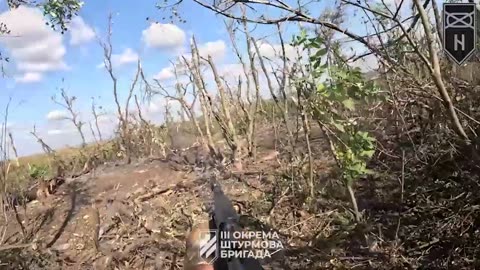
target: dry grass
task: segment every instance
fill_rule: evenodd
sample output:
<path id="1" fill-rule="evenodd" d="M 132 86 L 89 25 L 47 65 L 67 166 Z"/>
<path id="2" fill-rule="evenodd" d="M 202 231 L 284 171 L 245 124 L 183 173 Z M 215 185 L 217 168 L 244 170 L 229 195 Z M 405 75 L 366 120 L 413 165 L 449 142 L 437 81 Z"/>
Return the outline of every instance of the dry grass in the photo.
<path id="1" fill-rule="evenodd" d="M 39 168 L 45 172 L 44 178 L 48 179 L 55 177 L 58 172 L 57 169 L 59 161 L 61 161 L 67 174 L 74 174 L 82 170 L 89 158 L 103 153 L 103 161 L 107 161 L 115 156 L 115 153 L 107 153 L 109 152 L 113 152 L 115 143 L 112 140 L 111 142 L 99 143 L 92 143 L 82 148 L 78 147 L 67 147 L 56 150 L 54 155 L 43 153 L 35 154 L 28 156 L 20 157 L 17 162 L 10 161 L 10 165 L 8 173 L 7 190 L 13 193 L 21 193 L 30 187 L 34 179 L 30 176 L 33 168 Z"/>

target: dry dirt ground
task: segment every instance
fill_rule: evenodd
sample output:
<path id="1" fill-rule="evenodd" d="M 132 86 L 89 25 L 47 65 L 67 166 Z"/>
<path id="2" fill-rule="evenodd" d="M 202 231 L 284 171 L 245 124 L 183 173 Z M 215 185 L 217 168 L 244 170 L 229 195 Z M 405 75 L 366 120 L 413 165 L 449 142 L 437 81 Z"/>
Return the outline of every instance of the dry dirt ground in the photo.
<path id="1" fill-rule="evenodd" d="M 0 269 L 182 269 L 183 257 L 185 250 L 185 235 L 192 225 L 207 218 L 206 210 L 212 198 L 209 184 L 198 171 L 192 170 L 191 166 L 173 166 L 171 161 L 153 160 L 141 160 L 128 165 L 109 164 L 97 168 L 92 172 L 75 179 L 68 180 L 45 202 L 31 201 L 25 210 L 18 209 L 25 228 L 23 235 L 13 216 L 8 223 L 10 227 L 5 237 L 5 243 L 27 243 L 16 248 L 0 250 Z M 335 242 L 341 237 L 332 231 L 331 217 L 337 215 L 338 205 L 318 203 L 322 208 L 306 209 L 297 191 L 298 185 L 294 176 L 279 172 L 279 160 L 271 157 L 274 150 L 272 134 L 266 134 L 259 139 L 259 149 L 256 163 L 245 162 L 242 173 L 223 175 L 220 180 L 224 191 L 238 208 L 242 217 L 243 226 L 259 229 L 274 229 L 279 233 L 285 246 L 285 251 L 277 254 L 273 261 L 265 261 L 265 269 L 321 269 L 330 268 L 335 264 L 330 253 L 336 249 Z M 317 174 L 318 181 L 326 183 L 322 178 L 328 177 L 331 164 L 321 152 L 325 143 L 313 137 L 313 147 L 319 151 L 315 161 L 321 169 Z"/>
<path id="2" fill-rule="evenodd" d="M 29 245 L 18 252 L 27 252 L 26 257 L 33 256 L 27 266 L 0 265 L 0 269 L 19 269 L 23 267 L 49 269 L 104 269 L 107 265 L 118 266 L 122 269 L 180 269 L 182 262 L 185 234 L 192 225 L 206 218 L 205 206 L 209 199 L 209 186 L 205 179 L 199 179 L 198 173 L 172 169 L 171 164 L 156 160 L 143 160 L 134 164 L 118 166 L 108 165 L 98 168 L 94 172 L 66 182 L 51 196 L 43 202 L 35 201 L 28 203 L 26 210 L 19 211 L 30 240 Z M 248 208 L 251 201 L 261 200 L 264 194 L 247 181 L 240 181 L 222 178 L 223 189 L 239 207 Z M 10 237 L 6 235 L 9 243 L 23 238 L 19 232 Z M 19 231 L 16 223 L 11 219 L 9 232 Z M 254 178 L 258 187 L 262 178 L 256 171 Z M 99 226 L 98 245 L 94 242 L 96 226 Z M 96 208 L 101 219 L 96 220 Z"/>
<path id="3" fill-rule="evenodd" d="M 167 163 L 142 161 L 136 164 L 120 166 L 104 166 L 87 175 L 66 182 L 55 193 L 43 202 L 35 201 L 28 204 L 26 212 L 20 211 L 22 218 L 29 217 L 25 222 L 27 231 L 33 231 L 33 237 L 34 249 L 48 249 L 53 256 L 63 261 L 57 263 L 60 268 L 67 266 L 72 269 L 76 267 L 83 269 L 103 267 L 94 264 L 99 263 L 104 266 L 110 260 L 121 261 L 126 268 L 131 262 L 131 269 L 138 269 L 135 262 L 123 261 L 131 255 L 124 248 L 130 248 L 132 253 L 137 253 L 136 248 L 145 245 L 151 240 L 161 241 L 161 234 L 176 234 L 167 228 L 176 220 L 167 220 L 175 217 L 168 212 L 173 211 L 180 212 L 181 206 L 200 204 L 195 198 L 181 194 L 183 190 L 172 188 L 177 184 L 186 182 L 190 179 L 188 174 L 170 169 Z M 94 236 L 96 229 L 99 225 L 99 241 L 98 253 L 95 247 Z M 96 209 L 98 209 L 100 220 L 96 220 Z M 11 226 L 19 227 L 12 221 Z M 50 265 L 52 269 L 56 265 Z M 179 231 L 185 228 L 181 227 Z"/>

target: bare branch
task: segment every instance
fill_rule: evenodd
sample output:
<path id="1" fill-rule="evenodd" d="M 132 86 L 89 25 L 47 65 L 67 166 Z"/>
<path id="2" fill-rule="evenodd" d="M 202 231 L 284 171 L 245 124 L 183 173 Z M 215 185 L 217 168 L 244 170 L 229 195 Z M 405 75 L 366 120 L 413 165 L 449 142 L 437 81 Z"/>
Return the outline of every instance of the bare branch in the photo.
<path id="1" fill-rule="evenodd" d="M 69 113 L 71 117 L 66 117 L 67 120 L 71 121 L 77 130 L 81 138 L 82 142 L 82 147 L 85 147 L 87 145 L 85 137 L 83 131 L 84 122 L 79 119 L 79 115 L 78 112 L 76 112 L 74 108 L 74 104 L 77 99 L 75 96 L 69 96 L 65 90 L 64 88 L 60 88 L 61 92 L 62 102 L 58 101 L 54 95 L 52 99 L 56 104 L 61 106 L 66 109 Z"/>

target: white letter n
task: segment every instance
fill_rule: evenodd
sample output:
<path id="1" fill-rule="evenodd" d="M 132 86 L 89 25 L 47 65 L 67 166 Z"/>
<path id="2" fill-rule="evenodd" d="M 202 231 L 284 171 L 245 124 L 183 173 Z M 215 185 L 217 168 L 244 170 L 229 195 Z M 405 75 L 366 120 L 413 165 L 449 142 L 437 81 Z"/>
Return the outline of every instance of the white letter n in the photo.
<path id="1" fill-rule="evenodd" d="M 458 34 L 454 34 L 454 50 L 457 51 L 458 49 L 458 45 L 462 46 L 461 47 L 461 50 L 464 51 L 465 49 L 465 35 L 463 34 L 461 34 L 461 41 L 458 37 Z"/>

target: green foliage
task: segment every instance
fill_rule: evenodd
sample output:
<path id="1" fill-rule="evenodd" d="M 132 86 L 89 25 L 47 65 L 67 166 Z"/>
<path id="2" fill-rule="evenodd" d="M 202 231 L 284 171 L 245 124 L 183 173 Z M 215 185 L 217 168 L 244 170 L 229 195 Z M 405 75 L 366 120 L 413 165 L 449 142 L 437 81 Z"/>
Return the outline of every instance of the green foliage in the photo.
<path id="1" fill-rule="evenodd" d="M 293 46 L 302 46 L 309 55 L 309 61 L 306 65 L 307 76 L 296 80 L 297 91 L 301 91 L 305 99 L 307 99 L 310 112 L 314 118 L 328 134 L 337 162 L 342 171 L 343 180 L 349 185 L 356 179 L 371 172 L 367 168 L 367 162 L 373 156 L 375 149 L 375 140 L 367 131 L 362 131 L 359 122 L 361 109 L 366 107 L 370 103 L 378 99 L 378 90 L 374 83 L 365 81 L 360 70 L 351 68 L 342 62 L 330 61 L 330 65 L 326 65 L 327 51 L 324 45 L 324 40 L 320 37 L 309 37 L 303 32 L 294 39 Z"/>
<path id="2" fill-rule="evenodd" d="M 30 166 L 28 171 L 28 175 L 33 179 L 41 179 L 45 178 L 48 174 L 49 173 L 49 169 L 48 166 L 44 165 L 37 165 L 33 164 L 35 165 Z"/>
<path id="3" fill-rule="evenodd" d="M 76 0 L 49 0 L 43 5 L 44 15 L 50 19 L 50 23 L 47 22 L 47 25 L 49 25 L 55 30 L 57 26 L 60 27 L 62 34 L 67 30 L 67 26 L 70 21 L 73 17 L 77 15 L 84 3 L 80 1 Z"/>
<path id="4" fill-rule="evenodd" d="M 373 156 L 375 149 L 375 144 L 374 146 L 375 139 L 370 136 L 367 132 L 347 129 L 348 131 L 341 133 L 342 143 L 336 144 L 335 153 L 341 165 L 343 179 L 349 184 L 360 176 L 371 173 L 371 172 L 366 165 L 368 160 Z"/>

